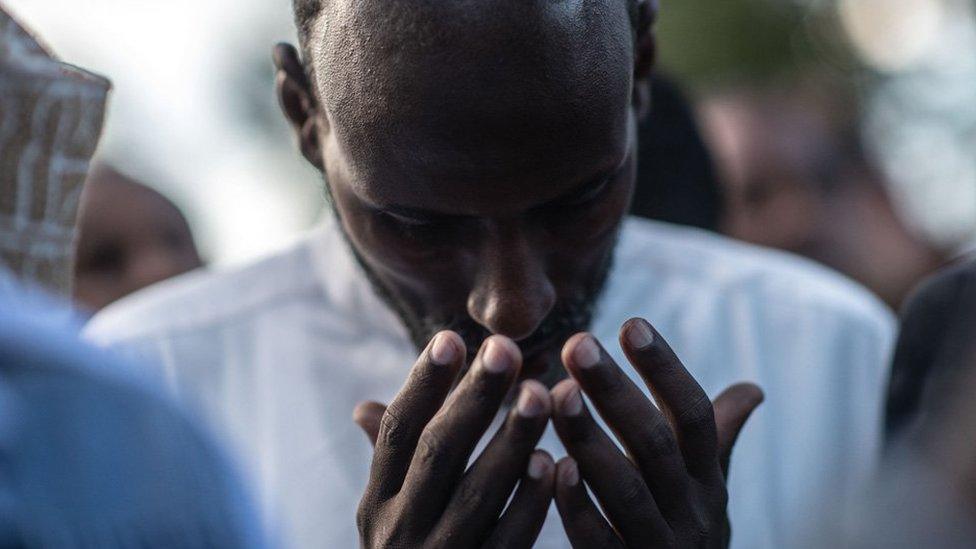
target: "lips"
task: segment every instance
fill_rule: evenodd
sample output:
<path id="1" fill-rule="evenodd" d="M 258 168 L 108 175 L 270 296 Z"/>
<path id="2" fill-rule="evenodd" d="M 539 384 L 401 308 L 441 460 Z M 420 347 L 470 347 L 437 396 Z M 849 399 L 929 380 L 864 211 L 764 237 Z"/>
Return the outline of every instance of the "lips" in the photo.
<path id="1" fill-rule="evenodd" d="M 536 341 L 517 342 L 521 351 L 523 356 L 523 360 L 527 360 L 535 357 L 543 352 L 562 345 L 568 337 L 563 337 L 561 334 L 556 336 L 551 336 L 542 340 Z"/>

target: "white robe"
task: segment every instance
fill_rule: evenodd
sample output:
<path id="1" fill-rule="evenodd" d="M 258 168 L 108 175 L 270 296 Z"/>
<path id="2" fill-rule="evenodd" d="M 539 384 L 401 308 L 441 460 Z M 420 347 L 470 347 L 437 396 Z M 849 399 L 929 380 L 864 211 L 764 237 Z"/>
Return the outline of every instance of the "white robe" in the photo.
<path id="1" fill-rule="evenodd" d="M 168 281 L 107 308 L 90 323 L 86 336 L 157 365 L 176 394 L 202 408 L 203 415 L 237 448 L 262 502 L 263 517 L 289 547 L 354 547 L 358 545 L 354 516 L 366 482 L 371 453 L 368 441 L 350 419 L 355 403 L 368 399 L 388 402 L 400 386 L 417 355 L 398 320 L 374 294 L 330 219 L 287 250 L 242 268 L 221 272 L 199 272 Z M 755 381 L 765 390 L 766 400 L 746 427 L 733 454 L 729 489 L 734 548 L 794 547 L 798 530 L 823 505 L 836 507 L 873 469 L 880 433 L 882 400 L 895 322 L 889 311 L 862 288 L 835 273 L 797 257 L 736 242 L 706 232 L 636 219 L 626 220 L 613 268 L 591 329 L 621 364 L 626 364 L 615 342 L 620 323 L 633 316 L 646 317 L 664 335 L 710 396 L 739 380 Z M 537 545 L 544 548 L 568 546 L 554 505 Z M 550 427 L 541 444 L 557 458 L 566 455 Z"/>

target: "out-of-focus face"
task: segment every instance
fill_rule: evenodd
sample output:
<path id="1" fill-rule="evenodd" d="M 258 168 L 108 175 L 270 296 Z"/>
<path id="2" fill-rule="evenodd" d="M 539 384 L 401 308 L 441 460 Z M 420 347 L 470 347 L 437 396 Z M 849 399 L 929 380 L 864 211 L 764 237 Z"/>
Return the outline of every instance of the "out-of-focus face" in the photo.
<path id="1" fill-rule="evenodd" d="M 703 126 L 717 166 L 725 197 L 725 210 L 721 230 L 730 236 L 749 242 L 802 253 L 816 230 L 816 212 L 820 199 L 813 184 L 805 179 L 806 175 L 798 167 L 808 163 L 804 157 L 813 153 L 804 149 L 807 140 L 797 134 L 802 129 L 788 129 L 789 122 L 768 120 L 754 110 L 754 106 L 748 101 L 732 99 L 708 101 L 701 110 Z"/>
<path id="2" fill-rule="evenodd" d="M 163 196 L 106 168 L 98 168 L 91 175 L 82 194 L 73 292 L 75 298 L 83 307 L 95 311 L 128 294 L 152 284 L 197 268 L 202 264 L 186 221 L 177 208 Z"/>
<path id="3" fill-rule="evenodd" d="M 594 303 L 607 274 L 621 221 L 627 211 L 635 179 L 636 117 L 632 102 L 634 51 L 632 28 L 624 2 L 605 4 L 595 13 L 591 1 L 558 4 L 500 2 L 500 10 L 465 14 L 468 4 L 397 8 L 386 2 L 383 16 L 350 6 L 331 15 L 332 32 L 325 28 L 314 48 L 315 94 L 322 105 L 317 138 L 334 205 L 351 246 L 379 290 L 400 315 L 419 347 L 439 329 L 458 330 L 473 353 L 488 334 L 503 334 L 519 342 L 526 360 L 523 375 L 541 377 L 558 372 L 558 352 L 568 336 L 588 326 Z M 363 31 L 354 33 L 333 30 L 343 25 Z"/>

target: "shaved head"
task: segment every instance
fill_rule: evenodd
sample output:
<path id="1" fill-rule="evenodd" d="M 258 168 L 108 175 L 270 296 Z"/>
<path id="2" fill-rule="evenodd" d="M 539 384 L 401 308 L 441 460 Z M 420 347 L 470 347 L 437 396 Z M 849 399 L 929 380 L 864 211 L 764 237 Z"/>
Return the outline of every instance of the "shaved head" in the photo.
<path id="1" fill-rule="evenodd" d="M 345 164 L 333 168 L 350 171 L 358 182 L 389 178 L 393 171 L 399 180 L 432 192 L 431 183 L 462 180 L 483 182 L 511 180 L 512 171 L 552 178 L 574 171 L 577 167 L 561 162 L 558 175 L 537 160 L 558 157 L 568 143 L 550 139 L 553 134 L 604 155 L 607 164 L 620 160 L 627 143 L 612 137 L 625 135 L 627 107 L 632 90 L 633 50 L 631 19 L 624 3 L 586 0 L 529 2 L 508 0 L 394 2 L 333 0 L 319 13 L 306 38 L 306 65 L 312 66 L 312 84 L 332 133 L 330 145 L 342 150 Z M 369 185 L 361 189 L 378 202 L 388 200 Z M 505 186 L 481 185 L 483 192 L 507 193 Z"/>
<path id="2" fill-rule="evenodd" d="M 634 181 L 637 118 L 646 108 L 646 80 L 653 61 L 652 1 L 559 0 L 300 0 L 295 3 L 304 60 L 288 45 L 276 49 L 279 95 L 284 112 L 297 131 L 302 152 L 324 174 L 333 205 L 352 250 L 382 297 L 398 312 L 419 348 L 439 329 L 456 329 L 474 350 L 487 335 L 497 333 L 516 339 L 538 375 L 558 369 L 558 349 L 569 335 L 585 328 L 609 268 L 618 229 L 629 204 Z"/>

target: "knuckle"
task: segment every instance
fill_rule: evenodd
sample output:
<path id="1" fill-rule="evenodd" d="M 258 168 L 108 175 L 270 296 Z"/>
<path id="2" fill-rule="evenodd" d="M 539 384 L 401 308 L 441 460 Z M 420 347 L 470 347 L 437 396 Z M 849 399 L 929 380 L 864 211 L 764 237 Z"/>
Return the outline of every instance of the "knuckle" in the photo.
<path id="1" fill-rule="evenodd" d="M 401 447 L 407 444 L 409 436 L 409 430 L 401 419 L 401 414 L 398 406 L 394 404 L 388 407 L 381 419 L 378 437 L 383 443 L 383 444 L 391 448 L 396 448 Z"/>
<path id="2" fill-rule="evenodd" d="M 364 539 L 369 539 L 377 512 L 374 505 L 364 497 L 357 508 L 356 519 L 357 528 L 363 540 Z"/>
<path id="3" fill-rule="evenodd" d="M 714 410 L 712 402 L 705 393 L 701 392 L 685 407 L 679 411 L 676 417 L 678 424 L 685 428 L 714 428 Z"/>
<path id="4" fill-rule="evenodd" d="M 649 445 L 653 450 L 656 455 L 666 456 L 675 455 L 678 451 L 677 441 L 673 432 L 665 420 L 661 419 L 648 427 L 646 437 Z"/>
<path id="5" fill-rule="evenodd" d="M 478 489 L 470 483 L 463 483 L 456 491 L 454 496 L 456 507 L 466 515 L 475 516 L 479 516 L 486 503 L 483 491 Z"/>
<path id="6" fill-rule="evenodd" d="M 638 509 L 642 510 L 648 505 L 648 490 L 643 480 L 635 476 L 629 476 L 618 485 L 618 493 L 619 501 L 625 506 L 630 509 Z"/>
<path id="7" fill-rule="evenodd" d="M 416 454 L 422 466 L 436 472 L 446 469 L 449 459 L 448 444 L 432 425 L 423 431 L 418 441 Z"/>

